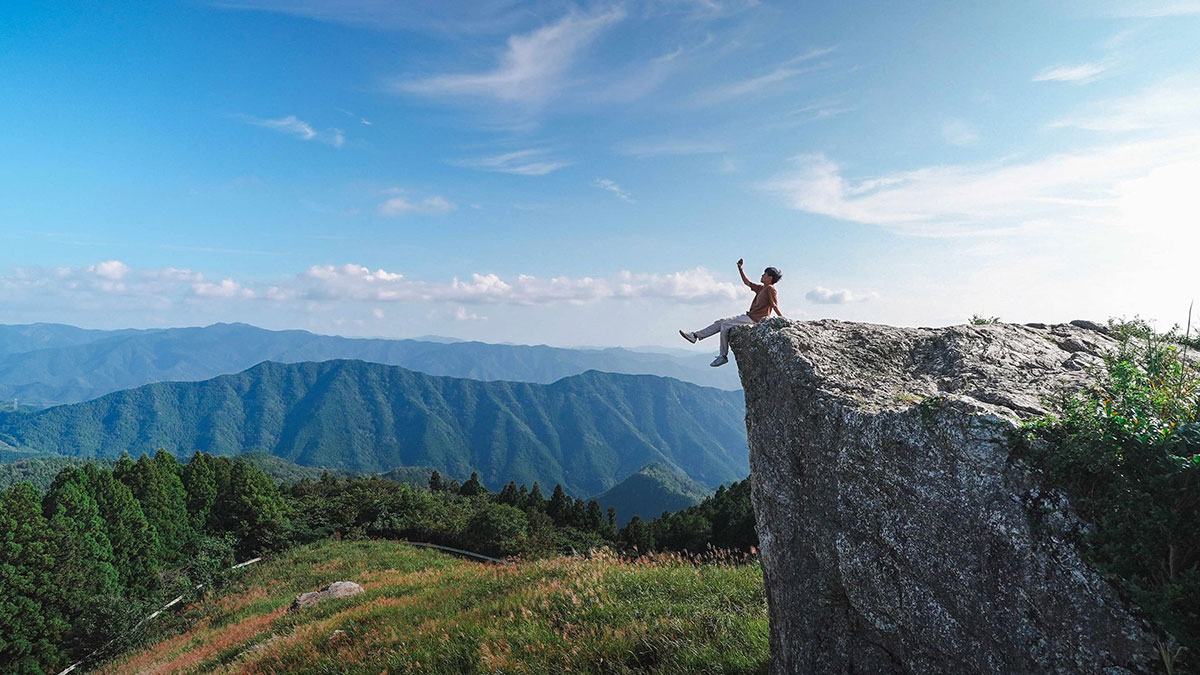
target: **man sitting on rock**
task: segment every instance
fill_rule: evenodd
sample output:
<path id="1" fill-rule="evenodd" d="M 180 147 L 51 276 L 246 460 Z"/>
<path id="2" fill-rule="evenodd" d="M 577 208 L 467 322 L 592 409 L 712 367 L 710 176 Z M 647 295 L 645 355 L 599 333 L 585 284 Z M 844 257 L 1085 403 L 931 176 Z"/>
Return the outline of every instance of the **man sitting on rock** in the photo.
<path id="1" fill-rule="evenodd" d="M 720 352 L 710 366 L 717 367 L 728 363 L 728 331 L 732 326 L 754 324 L 768 317 L 772 310 L 782 318 L 782 314 L 779 308 L 775 283 L 781 279 L 781 273 L 776 267 L 766 267 L 760 279 L 760 283 L 753 283 L 743 272 L 743 259 L 738 259 L 737 264 L 743 283 L 754 291 L 756 295 L 747 313 L 717 320 L 707 327 L 695 332 L 679 331 L 682 337 L 692 343 L 720 332 Z"/>

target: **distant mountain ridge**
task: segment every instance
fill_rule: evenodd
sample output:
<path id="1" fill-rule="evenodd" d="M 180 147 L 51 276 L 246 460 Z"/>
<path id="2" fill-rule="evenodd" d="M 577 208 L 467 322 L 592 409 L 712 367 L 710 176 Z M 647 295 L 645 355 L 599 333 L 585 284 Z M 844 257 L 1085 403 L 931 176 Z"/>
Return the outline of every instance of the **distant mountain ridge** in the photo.
<path id="1" fill-rule="evenodd" d="M 165 449 L 183 457 L 197 450 L 226 455 L 260 451 L 303 465 L 376 473 L 402 466 L 433 467 L 450 476 L 467 476 L 475 470 L 492 490 L 511 480 L 548 487 L 558 483 L 577 497 L 600 493 L 653 461 L 683 468 L 691 479 L 710 487 L 748 474 L 742 393 L 702 387 L 662 377 L 621 375 L 591 371 L 549 384 L 480 381 L 427 375 L 402 368 L 360 361 L 337 360 L 291 364 L 265 362 L 245 371 L 200 382 L 157 383 L 114 393 L 88 402 L 56 407 L 30 414 L 0 414 L 0 444 L 35 452 L 106 458 Z"/>
<path id="2" fill-rule="evenodd" d="M 244 370 L 262 361 L 295 362 L 353 359 L 400 366 L 428 374 L 492 381 L 507 380 L 546 384 L 590 370 L 619 373 L 659 375 L 729 390 L 741 388 L 735 369 L 709 369 L 706 355 L 687 358 L 665 354 L 636 352 L 617 348 L 599 350 L 462 342 L 426 342 L 414 340 L 365 339 L 318 335 L 301 330 L 271 331 L 244 324 L 215 324 L 207 327 L 112 331 L 93 331 L 52 324 L 36 324 L 28 326 L 0 326 L 0 399 L 45 406 L 84 401 L 116 391 L 162 381 L 198 381 Z"/>

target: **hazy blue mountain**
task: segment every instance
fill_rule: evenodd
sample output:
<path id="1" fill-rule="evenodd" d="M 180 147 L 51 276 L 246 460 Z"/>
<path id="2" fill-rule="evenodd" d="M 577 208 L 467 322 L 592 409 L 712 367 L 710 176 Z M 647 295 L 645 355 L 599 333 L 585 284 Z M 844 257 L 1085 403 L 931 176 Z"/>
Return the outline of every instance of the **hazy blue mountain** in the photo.
<path id="1" fill-rule="evenodd" d="M 661 515 L 663 511 L 676 511 L 698 504 L 713 492 L 693 480 L 680 470 L 661 463 L 651 463 L 605 491 L 593 497 L 605 511 L 610 507 L 616 508 L 620 527 L 636 516 L 648 521 Z"/>
<path id="2" fill-rule="evenodd" d="M 68 325 L 44 323 L 21 325 L 0 325 L 0 355 L 26 352 L 41 349 L 71 346 L 85 344 L 108 338 L 140 332 L 150 332 L 131 329 L 113 331 L 84 329 Z"/>
<path id="3" fill-rule="evenodd" d="M 157 383 L 114 393 L 89 402 L 55 407 L 35 413 L 0 415 L 0 446 L 72 456 L 114 458 L 127 451 L 133 456 L 161 448 L 186 457 L 196 450 L 225 455 L 262 451 L 298 464 L 368 472 L 386 471 L 401 466 L 434 467 L 447 476 L 467 476 L 474 471 L 493 490 L 510 480 L 549 487 L 559 483 L 578 497 L 601 492 L 649 463 L 662 462 L 683 468 L 691 479 L 710 487 L 746 476 L 748 469 L 742 394 L 651 376 L 628 376 L 591 371 L 549 384 L 479 381 L 429 375 L 375 363 L 341 360 L 298 364 L 263 363 L 244 372 L 199 382 Z"/>
<path id="4" fill-rule="evenodd" d="M 475 342 L 438 343 L 413 340 L 360 339 L 316 335 L 302 330 L 270 331 L 243 324 L 216 324 L 205 327 L 121 332 L 91 341 L 0 355 L 0 403 L 13 400 L 43 406 L 77 402 L 152 382 L 205 380 L 222 374 L 238 372 L 263 361 L 292 362 L 355 359 L 400 366 L 429 374 L 485 380 L 507 380 L 548 383 L 589 370 L 622 373 L 659 375 L 731 390 L 741 388 L 735 368 L 714 369 L 707 366 L 708 356 L 696 355 L 690 359 L 618 349 L 580 350 L 542 346 L 500 345 Z M 55 336 L 53 340 L 83 339 L 84 335 L 65 331 L 60 335 L 56 330 L 37 333 Z M 24 346 L 41 337 L 27 337 Z M 13 330 L 12 335 L 31 333 Z"/>

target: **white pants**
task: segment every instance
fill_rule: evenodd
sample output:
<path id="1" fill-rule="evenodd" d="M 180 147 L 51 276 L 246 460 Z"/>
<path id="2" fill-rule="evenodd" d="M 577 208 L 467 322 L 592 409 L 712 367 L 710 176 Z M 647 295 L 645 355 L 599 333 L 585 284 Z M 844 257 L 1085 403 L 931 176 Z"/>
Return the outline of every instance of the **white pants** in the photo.
<path id="1" fill-rule="evenodd" d="M 728 332 L 730 328 L 740 325 L 752 325 L 756 323 L 747 313 L 741 315 L 719 319 L 704 329 L 695 332 L 697 339 L 703 339 L 720 332 L 720 355 L 724 357 L 728 355 Z"/>

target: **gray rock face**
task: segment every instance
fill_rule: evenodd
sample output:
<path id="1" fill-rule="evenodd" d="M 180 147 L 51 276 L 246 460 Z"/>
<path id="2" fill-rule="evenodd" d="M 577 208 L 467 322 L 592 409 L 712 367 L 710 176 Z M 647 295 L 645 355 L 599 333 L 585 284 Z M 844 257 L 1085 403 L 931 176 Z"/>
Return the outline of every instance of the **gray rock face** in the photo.
<path id="1" fill-rule="evenodd" d="M 1029 471 L 1011 460 L 1010 434 L 1020 420 L 1047 412 L 1042 399 L 1059 389 L 1087 386 L 1102 351 L 1114 344 L 1097 326 L 1063 325 L 1040 327 L 1003 324 L 912 329 L 834 321 L 798 322 L 775 319 L 733 331 L 732 340 L 746 397 L 754 505 L 768 593 L 774 673 L 1100 673 L 1152 672 L 1157 660 L 1153 638 L 1109 586 L 1079 557 L 1067 534 L 1080 526 L 1062 495 L 1042 493 Z"/>
<path id="2" fill-rule="evenodd" d="M 340 581 L 330 584 L 318 591 L 305 593 L 298 595 L 289 607 L 289 612 L 295 612 L 329 599 L 352 596 L 363 593 L 364 589 L 357 583 L 346 581 Z"/>

